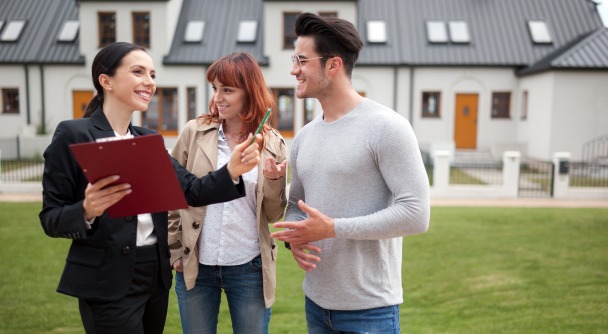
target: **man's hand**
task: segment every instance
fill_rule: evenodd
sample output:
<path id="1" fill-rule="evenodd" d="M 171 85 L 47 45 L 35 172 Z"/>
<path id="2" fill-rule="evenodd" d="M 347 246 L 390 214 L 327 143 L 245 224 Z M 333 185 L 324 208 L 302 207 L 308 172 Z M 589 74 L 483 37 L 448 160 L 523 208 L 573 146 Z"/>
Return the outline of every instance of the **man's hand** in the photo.
<path id="1" fill-rule="evenodd" d="M 254 135 L 250 134 L 247 139 L 238 145 L 236 145 L 230 157 L 227 168 L 233 181 L 243 174 L 251 170 L 258 165 L 260 158 L 259 149 L 258 151 L 260 141 L 262 140 L 262 136 L 260 134 L 256 135 L 254 144 L 249 145 Z"/>
<path id="2" fill-rule="evenodd" d="M 333 219 L 323 214 L 318 210 L 307 205 L 301 200 L 298 203 L 298 207 L 303 211 L 308 214 L 308 218 L 302 221 L 290 222 L 279 222 L 274 224 L 274 228 L 285 228 L 286 230 L 275 232 L 271 234 L 271 237 L 285 242 L 289 242 L 292 245 L 300 245 L 328 238 L 335 238 L 334 221 Z"/>
<path id="3" fill-rule="evenodd" d="M 131 187 L 129 184 L 125 183 L 109 186 L 108 185 L 118 180 L 120 177 L 115 175 L 104 178 L 92 184 L 88 184 L 85 190 L 85 198 L 83 202 L 83 206 L 85 218 L 88 221 L 103 214 L 105 210 L 119 201 L 125 196 L 131 193 Z"/>
<path id="4" fill-rule="evenodd" d="M 264 167 L 263 174 L 265 178 L 272 180 L 276 180 L 281 178 L 285 176 L 286 172 L 287 160 L 286 160 L 281 163 L 277 163 L 275 159 L 271 157 L 264 160 Z"/>
<path id="5" fill-rule="evenodd" d="M 303 244 L 301 245 L 291 245 L 292 254 L 297 263 L 298 263 L 299 267 L 308 272 L 312 272 L 316 267 L 316 263 L 320 261 L 320 257 L 315 255 L 310 254 L 310 250 L 318 253 L 322 252 L 320 248 L 311 244 Z"/>

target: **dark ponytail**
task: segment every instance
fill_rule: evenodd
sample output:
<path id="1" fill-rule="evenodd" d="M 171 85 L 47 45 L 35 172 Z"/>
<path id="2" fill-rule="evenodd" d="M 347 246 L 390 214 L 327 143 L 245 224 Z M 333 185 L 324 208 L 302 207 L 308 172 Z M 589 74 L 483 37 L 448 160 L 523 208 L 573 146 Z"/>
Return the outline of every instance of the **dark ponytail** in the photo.
<path id="1" fill-rule="evenodd" d="M 122 42 L 117 42 L 109 45 L 100 50 L 95 57 L 92 64 L 92 80 L 97 93 L 88 104 L 83 116 L 83 118 L 90 117 L 95 110 L 103 106 L 104 98 L 104 92 L 103 88 L 99 82 L 99 76 L 105 74 L 111 77 L 115 75 L 116 68 L 120 66 L 123 58 L 132 51 L 137 50 L 147 51 L 144 48 L 130 43 Z"/>

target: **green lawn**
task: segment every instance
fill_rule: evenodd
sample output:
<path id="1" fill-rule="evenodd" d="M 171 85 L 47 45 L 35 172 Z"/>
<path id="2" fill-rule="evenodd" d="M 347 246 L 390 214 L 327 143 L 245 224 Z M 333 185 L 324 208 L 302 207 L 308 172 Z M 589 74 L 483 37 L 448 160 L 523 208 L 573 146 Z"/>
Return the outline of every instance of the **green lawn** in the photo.
<path id="1" fill-rule="evenodd" d="M 403 281 L 405 302 L 401 307 L 402 333 L 586 333 L 607 333 L 608 327 L 608 209 L 433 208 L 431 227 L 426 234 L 404 238 Z M 0 203 L 0 257 L 4 270 L 0 278 L 0 333 L 82 333 L 76 299 L 56 293 L 55 289 L 62 270 L 69 241 L 49 238 L 43 233 L 37 217 L 41 203 Z M 302 273 L 282 246 L 279 253 L 277 301 L 273 307 L 271 333 L 306 333 L 301 287 Z M 181 333 L 175 295 L 172 291 L 170 308 L 165 333 Z M 219 333 L 231 333 L 225 301 L 222 306 Z"/>

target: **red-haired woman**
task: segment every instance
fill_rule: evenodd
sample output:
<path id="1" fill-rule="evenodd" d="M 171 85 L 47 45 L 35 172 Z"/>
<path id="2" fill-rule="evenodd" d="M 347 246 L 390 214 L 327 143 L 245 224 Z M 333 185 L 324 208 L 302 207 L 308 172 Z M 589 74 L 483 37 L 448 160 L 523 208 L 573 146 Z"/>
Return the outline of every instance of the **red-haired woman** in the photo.
<path id="1" fill-rule="evenodd" d="M 216 333 L 221 295 L 221 290 L 225 291 L 230 311 L 234 333 L 267 333 L 276 285 L 276 257 L 277 247 L 269 232 L 269 225 L 282 218 L 286 204 L 286 145 L 278 131 L 265 124 L 261 132 L 263 136 L 260 151 L 260 162 L 257 167 L 243 175 L 246 191 L 246 197 L 221 204 L 215 204 L 204 207 L 194 207 L 170 213 L 169 226 L 169 242 L 172 266 L 176 271 L 176 291 L 184 333 Z M 274 100 L 266 85 L 257 62 L 248 53 L 232 53 L 213 63 L 207 71 L 207 79 L 214 89 L 209 105 L 209 113 L 188 122 L 178 139 L 171 153 L 174 158 L 195 175 L 201 176 L 213 171 L 225 164 L 235 146 L 247 139 L 247 134 L 254 132 L 262 120 L 267 109 L 273 106 Z"/>

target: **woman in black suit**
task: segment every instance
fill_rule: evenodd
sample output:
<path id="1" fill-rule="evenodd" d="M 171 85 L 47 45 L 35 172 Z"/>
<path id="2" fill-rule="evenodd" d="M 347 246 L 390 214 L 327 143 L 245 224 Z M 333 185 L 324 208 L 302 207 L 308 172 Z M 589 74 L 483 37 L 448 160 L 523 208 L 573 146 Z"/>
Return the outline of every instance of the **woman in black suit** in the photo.
<path id="1" fill-rule="evenodd" d="M 87 333 L 163 333 L 168 304 L 168 294 L 172 279 L 167 241 L 167 212 L 163 212 L 111 219 L 104 211 L 130 193 L 130 186 L 124 183 L 109 186 L 120 176 L 110 176 L 90 185 L 69 149 L 70 144 L 94 141 L 105 137 L 138 136 L 156 132 L 130 124 L 131 114 L 136 110 L 146 110 L 156 89 L 153 62 L 144 49 L 132 44 L 119 42 L 103 48 L 96 56 L 92 65 L 93 83 L 98 93 L 89 104 L 83 119 L 63 121 L 57 127 L 51 143 L 44 153 L 45 163 L 43 179 L 43 208 L 39 215 L 44 232 L 51 237 L 71 238 L 72 242 L 57 291 L 78 298 L 82 322 Z M 232 200 L 244 195 L 244 186 L 239 176 L 258 165 L 259 160 L 258 143 L 248 146 L 251 136 L 244 144 L 236 147 L 227 165 L 200 179 L 191 174 L 176 161 L 172 161 L 189 205 L 200 206 Z"/>

